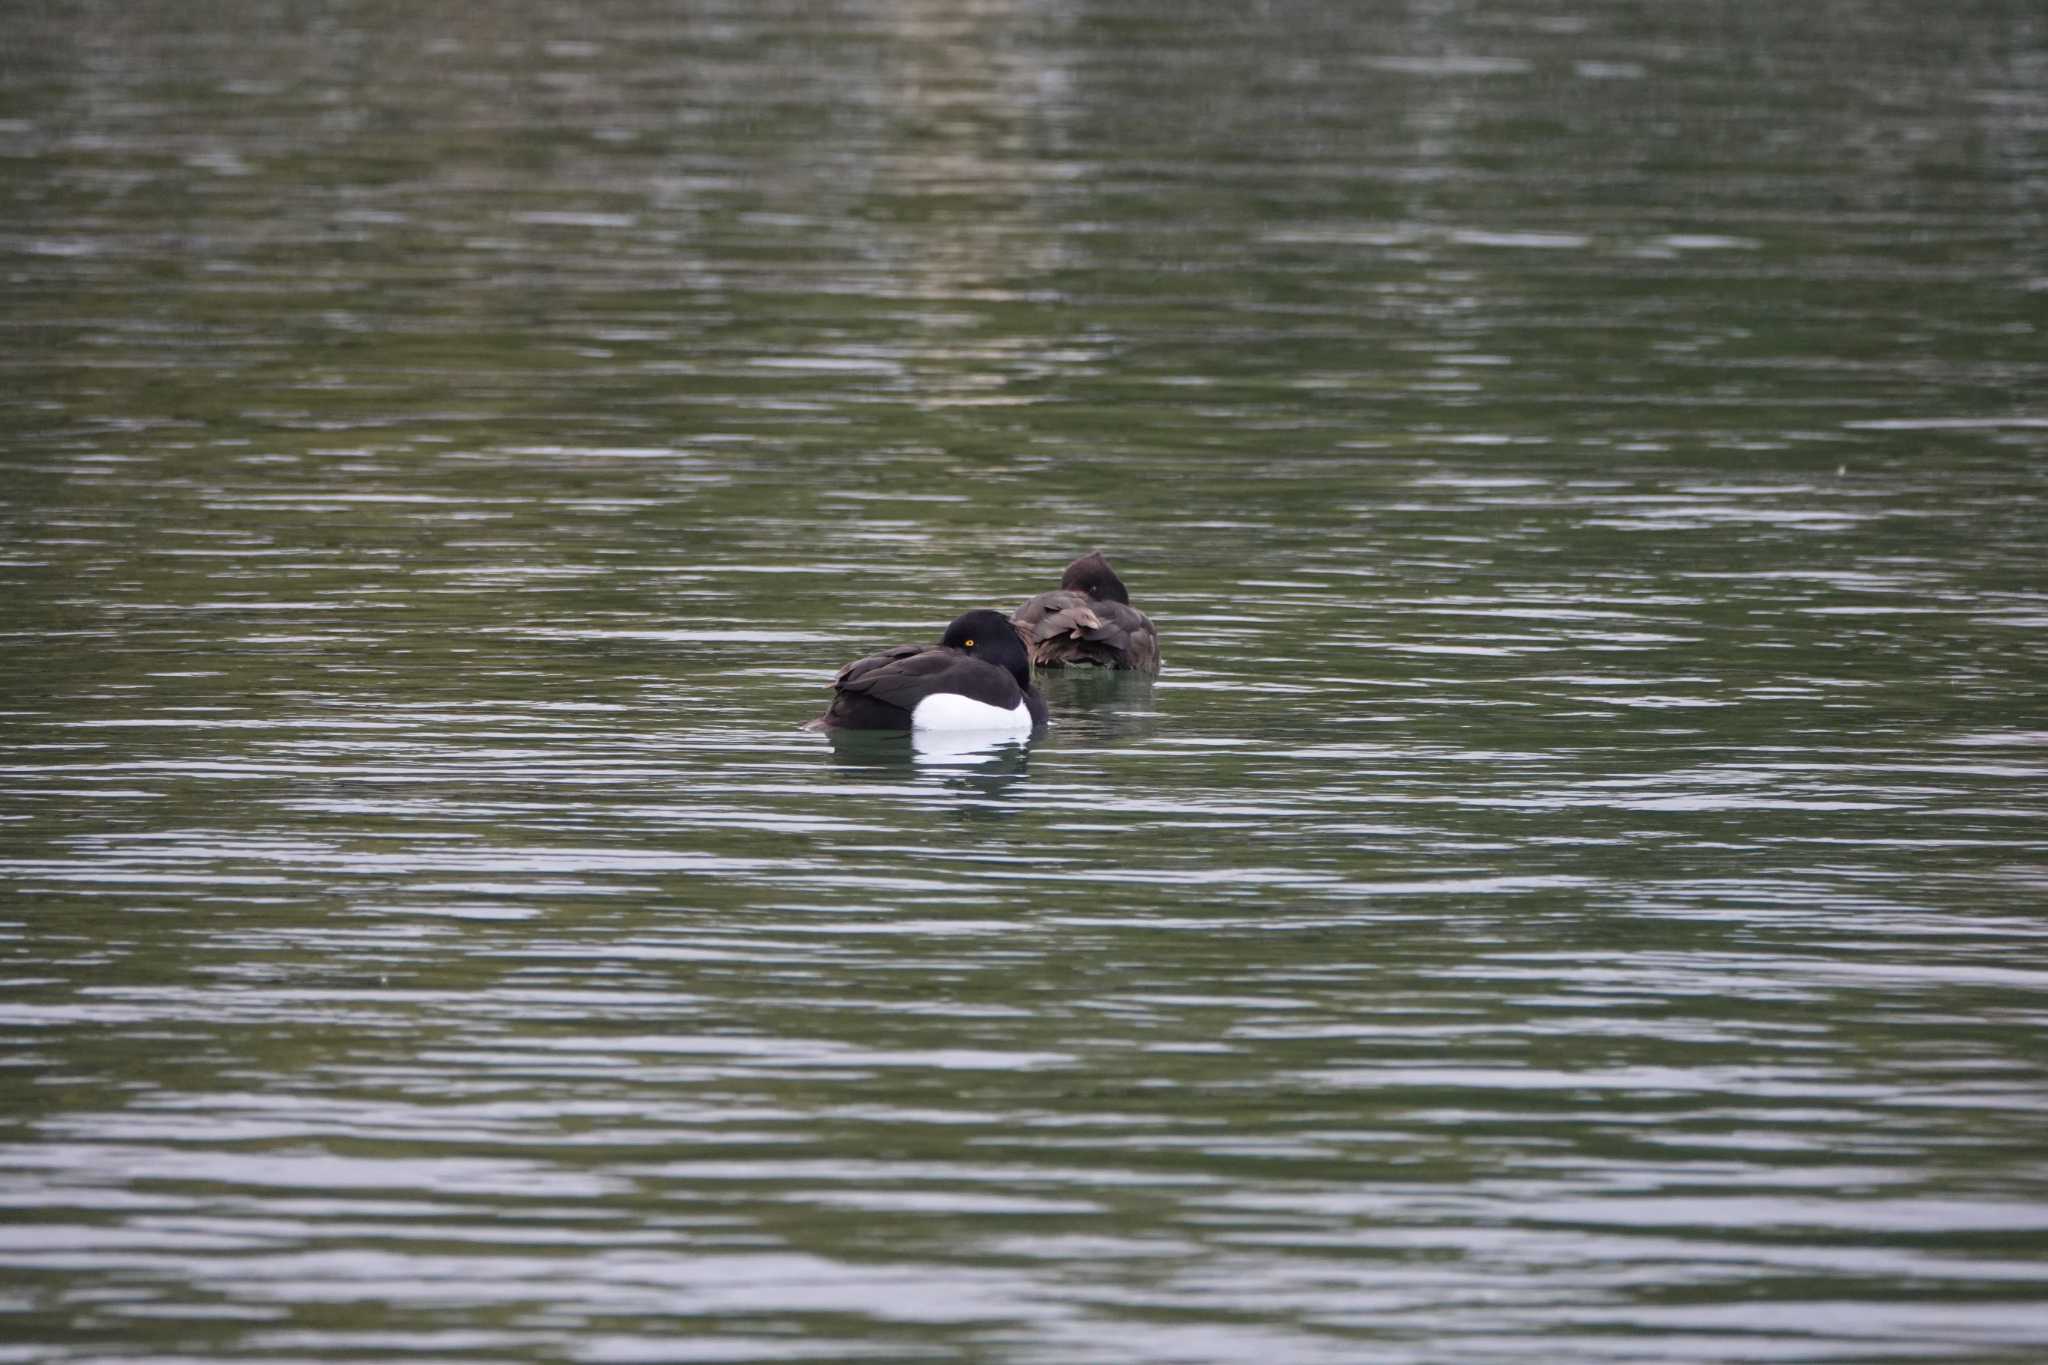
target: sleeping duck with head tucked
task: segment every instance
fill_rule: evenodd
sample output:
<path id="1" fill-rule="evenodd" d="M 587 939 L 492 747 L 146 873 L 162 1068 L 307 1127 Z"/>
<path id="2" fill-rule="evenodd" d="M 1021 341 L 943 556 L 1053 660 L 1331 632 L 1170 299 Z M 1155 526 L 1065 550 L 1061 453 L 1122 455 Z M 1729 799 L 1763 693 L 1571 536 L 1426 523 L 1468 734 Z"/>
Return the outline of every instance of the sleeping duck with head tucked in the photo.
<path id="1" fill-rule="evenodd" d="M 1011 619 L 1035 666 L 1045 668 L 1085 665 L 1157 673 L 1161 666 L 1157 629 L 1145 614 L 1130 605 L 1128 590 L 1099 550 L 1067 564 L 1058 590 L 1037 595 L 1018 608 Z"/>

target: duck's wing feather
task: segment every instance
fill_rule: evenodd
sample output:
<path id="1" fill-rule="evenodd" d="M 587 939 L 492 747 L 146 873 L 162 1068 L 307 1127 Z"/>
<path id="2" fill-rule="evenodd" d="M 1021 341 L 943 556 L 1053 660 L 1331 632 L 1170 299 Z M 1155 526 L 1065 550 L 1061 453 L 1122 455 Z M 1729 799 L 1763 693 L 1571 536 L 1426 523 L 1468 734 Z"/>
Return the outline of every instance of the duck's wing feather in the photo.
<path id="1" fill-rule="evenodd" d="M 1086 594 L 1072 591 L 1055 591 L 1036 596 L 1025 603 L 1013 614 L 1012 620 L 1030 648 L 1062 637 L 1081 639 L 1102 626 L 1103 622 Z"/>
<path id="2" fill-rule="evenodd" d="M 891 664 L 931 650 L 934 646 L 922 644 L 907 644 L 892 647 L 856 660 L 842 667 L 834 677 L 833 688 L 842 690 L 846 689 L 849 681 L 862 677 Z"/>
<path id="3" fill-rule="evenodd" d="M 945 646 L 901 646 L 861 659 L 841 670 L 834 683 L 839 692 L 866 696 L 909 712 L 915 709 L 919 701 L 936 691 L 954 692 L 1005 710 L 1016 706 L 1023 693 L 1008 670 Z"/>
<path id="4" fill-rule="evenodd" d="M 1105 619 L 1103 629 L 1092 637 L 1120 651 L 1125 656 L 1127 668 L 1148 672 L 1157 672 L 1160 667 L 1160 650 L 1156 627 L 1144 613 L 1122 603 L 1108 602 L 1098 604 L 1098 610 Z"/>
<path id="5" fill-rule="evenodd" d="M 1092 599 L 1081 592 L 1057 591 L 1035 596 L 1020 607 L 1011 619 L 1030 650 L 1034 664 L 1053 668 L 1072 663 L 1096 664 L 1157 672 L 1160 658 L 1156 628 L 1143 613 L 1122 603 Z"/>

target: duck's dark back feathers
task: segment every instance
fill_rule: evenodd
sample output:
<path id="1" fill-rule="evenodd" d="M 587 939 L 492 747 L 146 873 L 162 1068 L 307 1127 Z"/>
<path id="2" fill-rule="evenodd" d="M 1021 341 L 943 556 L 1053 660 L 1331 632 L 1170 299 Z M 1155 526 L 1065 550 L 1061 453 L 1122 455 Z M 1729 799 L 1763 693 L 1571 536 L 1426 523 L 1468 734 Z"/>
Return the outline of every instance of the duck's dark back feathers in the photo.
<path id="1" fill-rule="evenodd" d="M 1062 589 L 1032 597 L 1013 614 L 1012 623 L 1029 651 L 1032 664 L 1042 668 L 1089 665 L 1148 672 L 1159 672 L 1161 661 L 1157 630 L 1146 614 L 1129 605 L 1128 592 L 1099 550 L 1070 563 L 1062 576 Z"/>

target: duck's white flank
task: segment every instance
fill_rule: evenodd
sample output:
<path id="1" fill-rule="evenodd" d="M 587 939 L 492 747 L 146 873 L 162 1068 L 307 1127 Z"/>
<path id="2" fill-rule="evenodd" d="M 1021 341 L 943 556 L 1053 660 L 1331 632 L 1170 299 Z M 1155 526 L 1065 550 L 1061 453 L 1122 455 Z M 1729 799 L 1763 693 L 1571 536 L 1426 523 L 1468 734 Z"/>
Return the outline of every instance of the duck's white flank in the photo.
<path id="1" fill-rule="evenodd" d="M 1029 731 L 1033 725 L 1028 707 L 1021 700 L 1015 707 L 1005 710 L 955 693 L 934 693 L 918 702 L 912 713 L 912 728 L 923 730 L 974 730 Z"/>

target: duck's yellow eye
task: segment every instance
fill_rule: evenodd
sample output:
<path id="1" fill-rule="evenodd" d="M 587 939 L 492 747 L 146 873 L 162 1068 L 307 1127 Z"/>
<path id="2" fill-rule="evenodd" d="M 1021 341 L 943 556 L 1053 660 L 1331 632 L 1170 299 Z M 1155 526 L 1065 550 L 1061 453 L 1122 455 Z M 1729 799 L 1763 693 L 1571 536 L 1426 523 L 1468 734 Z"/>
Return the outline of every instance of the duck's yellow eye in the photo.
<path id="1" fill-rule="evenodd" d="M 963 642 L 963 648 L 971 648 L 974 646 L 975 642 L 971 637 Z"/>

